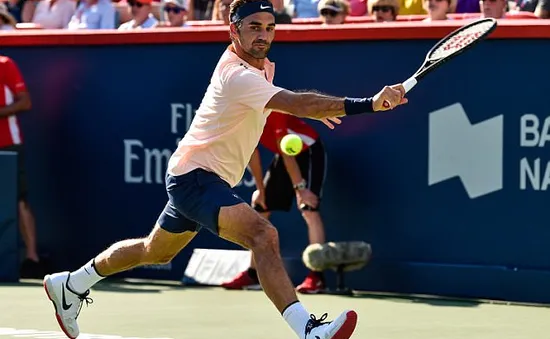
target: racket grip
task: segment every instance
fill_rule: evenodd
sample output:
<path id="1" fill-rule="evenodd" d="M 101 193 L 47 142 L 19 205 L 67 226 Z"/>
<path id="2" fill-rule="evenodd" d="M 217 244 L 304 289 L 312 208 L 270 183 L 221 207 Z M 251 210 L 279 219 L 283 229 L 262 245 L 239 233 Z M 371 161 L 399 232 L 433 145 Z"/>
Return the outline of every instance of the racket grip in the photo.
<path id="1" fill-rule="evenodd" d="M 408 79 L 402 84 L 404 88 L 406 93 L 410 91 L 417 83 L 417 82 L 416 78 L 412 77 Z M 384 101 L 383 103 L 383 107 L 388 109 L 389 107 L 390 109 L 390 105 L 388 101 Z"/>
<path id="2" fill-rule="evenodd" d="M 405 90 L 406 93 L 410 91 L 417 83 L 417 82 L 416 78 L 412 77 L 408 79 L 403 83 L 403 86 Z"/>

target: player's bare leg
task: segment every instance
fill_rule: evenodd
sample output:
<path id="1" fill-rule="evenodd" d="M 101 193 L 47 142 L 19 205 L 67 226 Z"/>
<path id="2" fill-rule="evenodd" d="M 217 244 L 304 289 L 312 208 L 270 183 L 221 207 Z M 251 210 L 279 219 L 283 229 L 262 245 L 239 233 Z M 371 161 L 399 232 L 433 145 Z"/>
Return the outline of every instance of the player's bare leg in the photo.
<path id="1" fill-rule="evenodd" d="M 94 261 L 94 265 L 97 271 L 101 275 L 106 276 L 128 270 L 138 266 L 153 264 L 163 264 L 168 263 L 193 239 L 197 232 L 172 233 L 163 230 L 157 223 L 148 238 L 126 240 L 116 243 L 97 256 Z"/>
<path id="2" fill-rule="evenodd" d="M 255 270 L 256 268 L 254 257 L 254 253 L 252 251 L 251 255 L 251 259 L 250 268 Z M 259 212 L 260 216 L 262 216 L 264 219 L 269 220 L 270 214 L 270 212 Z"/>
<path id="3" fill-rule="evenodd" d="M 196 232 L 171 233 L 164 230 L 157 224 L 146 238 L 124 240 L 114 244 L 75 272 L 64 272 L 48 275 L 44 279 L 44 286 L 49 298 L 54 305 L 58 322 L 61 328 L 69 338 L 76 338 L 79 334 L 77 319 L 83 302 L 89 303 L 93 302 L 88 296 L 90 292 L 90 288 L 105 277 L 140 266 L 150 264 L 161 264 L 170 262 L 195 236 Z"/>
<path id="4" fill-rule="evenodd" d="M 358 315 L 353 311 L 347 311 L 341 314 L 338 318 L 331 322 L 325 323 L 326 315 L 318 319 L 308 313 L 298 300 L 295 290 L 285 269 L 279 250 L 279 240 L 277 230 L 268 220 L 262 217 L 247 204 L 243 203 L 221 208 L 218 220 L 218 229 L 220 237 L 250 249 L 253 253 L 259 280 L 265 293 L 298 336 L 303 339 L 348 339 L 354 331 Z"/>
<path id="5" fill-rule="evenodd" d="M 261 290 L 256 269 L 256 264 L 254 258 L 254 254 L 251 250 L 251 256 L 249 268 L 246 270 L 237 274 L 232 280 L 222 283 L 221 286 L 227 289 L 236 290 L 240 290 L 244 289 L 249 290 Z M 269 220 L 270 212 L 258 212 L 263 219 Z"/>

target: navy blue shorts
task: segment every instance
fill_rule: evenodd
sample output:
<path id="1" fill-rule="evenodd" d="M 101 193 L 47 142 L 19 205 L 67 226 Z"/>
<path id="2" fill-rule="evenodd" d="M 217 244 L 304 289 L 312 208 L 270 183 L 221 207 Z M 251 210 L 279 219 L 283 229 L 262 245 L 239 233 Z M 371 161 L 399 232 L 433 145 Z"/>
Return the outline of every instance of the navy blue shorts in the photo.
<path id="1" fill-rule="evenodd" d="M 166 175 L 166 187 L 169 199 L 163 211 L 159 217 L 158 222 L 162 229 L 172 233 L 181 233 L 187 231 L 199 231 L 201 227 L 205 227 L 210 231 L 217 235 L 218 233 L 218 218 L 221 207 L 237 205 L 245 201 L 237 195 L 228 183 L 215 174 L 202 169 L 196 169 L 188 173 L 178 176 Z"/>

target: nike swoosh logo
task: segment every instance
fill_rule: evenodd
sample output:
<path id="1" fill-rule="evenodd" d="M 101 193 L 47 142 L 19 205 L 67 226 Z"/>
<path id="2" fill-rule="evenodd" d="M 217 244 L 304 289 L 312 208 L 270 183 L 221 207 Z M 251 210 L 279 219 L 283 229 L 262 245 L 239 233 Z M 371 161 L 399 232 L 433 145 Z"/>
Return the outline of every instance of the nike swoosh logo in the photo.
<path id="1" fill-rule="evenodd" d="M 316 339 L 322 339 L 318 336 L 315 336 Z"/>
<path id="2" fill-rule="evenodd" d="M 69 310 L 72 306 L 72 304 L 70 304 L 68 305 L 66 301 L 65 290 L 65 286 L 63 286 L 62 291 L 62 306 L 65 311 Z"/>
<path id="3" fill-rule="evenodd" d="M 260 9 L 265 9 L 272 8 L 270 6 L 266 6 L 260 5 Z"/>

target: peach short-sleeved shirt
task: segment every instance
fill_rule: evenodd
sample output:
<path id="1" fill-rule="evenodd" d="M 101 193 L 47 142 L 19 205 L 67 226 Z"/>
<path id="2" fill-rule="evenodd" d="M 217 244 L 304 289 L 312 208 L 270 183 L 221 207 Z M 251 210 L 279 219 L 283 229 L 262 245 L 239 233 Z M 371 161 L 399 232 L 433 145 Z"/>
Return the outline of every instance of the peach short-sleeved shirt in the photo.
<path id="1" fill-rule="evenodd" d="M 252 66 L 237 56 L 229 47 L 221 57 L 214 71 L 209 85 L 188 131 L 178 145 L 168 164 L 168 173 L 172 175 L 181 175 L 198 168 L 216 173 L 232 187 L 236 186 L 242 177 L 252 154 L 257 146 L 268 116 L 272 112 L 264 107 L 274 95 L 283 89 L 272 84 L 275 65 L 266 59 L 263 71 Z"/>

